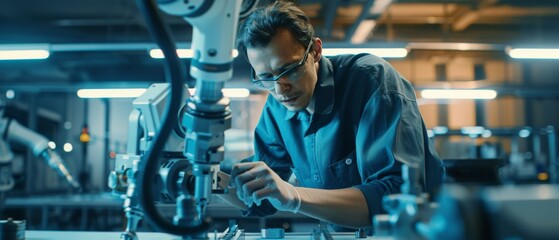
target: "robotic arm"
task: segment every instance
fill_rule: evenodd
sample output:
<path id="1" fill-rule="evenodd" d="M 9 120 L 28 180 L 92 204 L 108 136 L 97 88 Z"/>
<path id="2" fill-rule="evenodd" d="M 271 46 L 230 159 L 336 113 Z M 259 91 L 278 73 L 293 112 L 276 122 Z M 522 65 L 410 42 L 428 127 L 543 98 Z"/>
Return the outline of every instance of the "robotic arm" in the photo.
<path id="1" fill-rule="evenodd" d="M 212 0 L 198 1 L 158 0 L 159 8 L 170 14 L 182 16 L 193 26 L 192 49 L 195 55 L 191 61 L 191 76 L 196 79 L 196 95 L 186 99 L 186 110 L 183 117 L 182 124 L 186 130 L 184 155 L 190 162 L 192 166 L 192 172 L 195 177 L 195 188 L 193 194 L 200 220 L 205 213 L 205 207 L 209 203 L 211 191 L 217 189 L 217 173 L 219 169 L 219 163 L 223 160 L 224 152 L 224 131 L 231 127 L 231 113 L 229 107 L 230 100 L 222 95 L 222 89 L 226 80 L 231 79 L 233 72 L 232 66 L 237 27 L 239 18 L 251 12 L 259 1 L 253 0 L 234 0 L 221 2 Z"/>
<path id="2" fill-rule="evenodd" d="M 173 0 L 157 0 L 158 6 L 167 13 L 184 17 L 193 27 L 192 47 L 194 54 L 191 64 L 191 76 L 196 79 L 196 92 L 194 96 L 186 96 L 186 104 L 180 109 L 180 94 L 184 95 L 183 85 L 186 78 L 169 33 L 159 17 L 153 2 L 149 0 L 138 0 L 138 5 L 145 18 L 151 34 L 165 55 L 166 72 L 171 84 L 153 85 L 144 95 L 137 99 L 145 99 L 144 108 L 139 105 L 140 101 L 134 101 L 135 109 L 131 115 L 128 152 L 125 156 L 117 157 L 116 170 L 110 175 L 112 188 L 116 190 L 126 185 L 125 211 L 131 225 L 127 226 L 127 232 L 121 235 L 121 239 L 135 239 L 135 226 L 144 213 L 158 230 L 185 237 L 204 238 L 210 224 L 204 217 L 212 192 L 217 191 L 217 173 L 224 154 L 224 131 L 231 126 L 230 100 L 224 97 L 221 91 L 225 81 L 232 77 L 233 50 L 239 16 L 250 13 L 257 4 L 258 0 L 230 0 L 226 1 L 204 0 L 185 1 Z M 162 190 L 174 190 L 177 210 L 172 223 L 165 220 L 157 211 L 154 205 L 154 178 L 157 178 L 157 168 L 163 181 Z M 176 149 L 176 120 L 180 118 L 184 130 L 182 156 L 187 159 L 189 167 L 188 177 L 185 169 L 171 166 L 184 165 L 180 159 L 162 160 L 172 149 Z M 166 98 L 165 109 L 154 108 Z M 136 186 L 141 186 L 141 191 L 136 191 Z"/>
<path id="3" fill-rule="evenodd" d="M 2 136 L 2 141 L 6 141 L 8 143 L 18 143 L 24 145 L 32 151 L 35 156 L 44 160 L 51 168 L 57 172 L 60 177 L 64 178 L 67 183 L 74 189 L 79 189 L 80 187 L 79 183 L 75 181 L 73 177 L 69 172 L 63 160 L 58 154 L 48 147 L 48 140 L 43 136 L 23 126 L 16 121 L 12 119 L 0 118 L 0 136 Z M 2 152 L 9 150 L 4 142 Z"/>
<path id="4" fill-rule="evenodd" d="M 196 79 L 196 95 L 187 99 L 187 106 L 182 123 L 187 131 L 185 137 L 185 146 L 184 155 L 190 161 L 195 179 L 195 188 L 192 193 L 198 214 L 193 220 L 198 222 L 203 219 L 206 207 L 209 202 L 211 192 L 217 188 L 216 174 L 223 157 L 224 131 L 231 127 L 231 116 L 228 98 L 224 98 L 221 91 L 225 81 L 232 77 L 232 71 L 233 51 L 239 14 L 242 0 L 221 2 L 207 1 L 158 1 L 159 7 L 164 11 L 170 14 L 182 16 L 193 26 L 192 49 L 195 54 L 191 62 L 191 76 Z M 216 31 L 217 25 L 221 28 Z"/>

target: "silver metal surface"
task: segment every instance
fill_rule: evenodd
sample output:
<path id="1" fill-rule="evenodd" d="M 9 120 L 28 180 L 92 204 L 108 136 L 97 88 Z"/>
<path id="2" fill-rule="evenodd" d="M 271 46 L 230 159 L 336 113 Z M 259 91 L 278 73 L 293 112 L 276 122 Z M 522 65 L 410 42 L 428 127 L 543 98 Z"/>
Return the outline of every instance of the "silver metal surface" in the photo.
<path id="1" fill-rule="evenodd" d="M 117 209 L 121 208 L 124 200 L 115 197 L 109 193 L 104 193 L 100 194 L 90 194 L 68 195 L 57 195 L 41 196 L 20 198 L 8 197 L 6 200 L 6 208 L 41 208 L 46 212 L 50 209 L 58 208 L 87 209 Z M 242 212 L 214 195 L 212 195 L 211 203 L 208 207 L 208 216 L 220 218 L 237 218 L 242 217 Z M 279 212 L 267 218 L 311 219 L 305 215 L 286 212 Z M 175 209 L 175 204 L 158 204 L 158 208 L 163 212 L 172 211 Z"/>
<path id="2" fill-rule="evenodd" d="M 26 231 L 26 240 L 65 240 L 69 239 L 90 240 L 114 240 L 119 239 L 120 232 L 90 232 L 68 231 Z M 139 232 L 137 234 L 139 239 L 144 240 L 182 240 L 181 237 L 163 233 Z M 297 232 L 295 233 L 286 233 L 285 239 L 304 240 L 308 240 L 311 235 L 309 232 Z M 333 239 L 340 240 L 346 240 L 355 239 L 354 232 L 349 233 L 331 233 Z M 244 240 L 254 240 L 261 239 L 260 233 L 244 233 Z M 368 237 L 365 239 L 386 240 L 394 240 L 390 237 Z M 218 239 L 215 233 L 208 233 L 208 239 Z"/>
<path id="3" fill-rule="evenodd" d="M 124 199 L 117 198 L 109 193 L 103 193 L 101 194 L 56 195 L 39 196 L 18 198 L 8 197 L 5 202 L 6 209 L 22 208 L 31 209 L 40 213 L 41 219 L 38 229 L 48 229 L 49 225 L 49 218 L 55 208 L 63 211 L 73 210 L 77 210 L 81 211 L 82 217 L 79 222 L 80 230 L 85 230 L 90 222 L 89 218 L 91 209 L 96 209 L 115 210 L 123 208 Z M 213 194 L 207 210 L 207 216 L 214 218 L 225 218 L 229 219 L 234 218 L 243 218 L 241 211 L 227 203 L 223 200 Z M 286 218 L 299 220 L 310 219 L 310 217 L 300 214 L 296 214 L 288 212 L 279 212 L 266 219 L 277 219 Z M 176 204 L 158 204 L 157 206 L 161 213 L 171 217 L 175 212 Z M 134 221 L 138 218 L 131 218 L 133 222 L 128 222 L 133 226 L 138 223 Z M 129 214 L 134 214 L 139 212 L 132 212 Z"/>

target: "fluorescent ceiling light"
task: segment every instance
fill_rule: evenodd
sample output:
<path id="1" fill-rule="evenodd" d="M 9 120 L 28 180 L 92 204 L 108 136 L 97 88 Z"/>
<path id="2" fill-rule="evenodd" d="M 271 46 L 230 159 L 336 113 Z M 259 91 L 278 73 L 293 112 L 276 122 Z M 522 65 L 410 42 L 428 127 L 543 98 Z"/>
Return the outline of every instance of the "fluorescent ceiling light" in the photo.
<path id="1" fill-rule="evenodd" d="M 448 127 L 444 126 L 434 126 L 432 130 L 434 134 L 440 135 L 447 134 L 448 132 Z"/>
<path id="2" fill-rule="evenodd" d="M 350 54 L 369 53 L 380 57 L 387 58 L 402 58 L 406 56 L 408 52 L 406 48 L 324 48 L 322 51 L 323 55 L 328 56 L 343 54 Z"/>
<path id="3" fill-rule="evenodd" d="M 0 60 L 21 60 L 40 59 L 44 59 L 48 58 L 50 54 L 49 50 L 50 46 L 49 44 L 0 44 Z"/>
<path id="4" fill-rule="evenodd" d="M 467 127 L 463 127 L 461 128 L 461 132 L 462 134 L 473 135 L 475 134 L 476 135 L 482 134 L 484 132 L 485 128 L 481 126 L 471 126 Z"/>
<path id="5" fill-rule="evenodd" d="M 466 89 L 429 89 L 421 91 L 421 96 L 426 99 L 494 99 L 497 95 L 496 91 L 492 90 L 467 89 Z"/>
<path id="6" fill-rule="evenodd" d="M 50 54 L 48 50 L 36 50 L 31 49 L 27 50 L 0 50 L 0 60 L 21 60 L 40 59 L 44 59 L 48 58 Z"/>
<path id="7" fill-rule="evenodd" d="M 549 48 L 550 49 L 542 48 L 510 48 L 512 49 L 507 49 L 507 53 L 508 53 L 510 57 L 517 59 L 559 59 L 559 49 L 555 49 Z"/>
<path id="8" fill-rule="evenodd" d="M 78 97 L 83 98 L 135 98 L 143 94 L 147 90 L 144 88 L 130 88 L 128 89 L 124 88 L 119 89 L 81 89 L 77 91 Z"/>
<path id="9" fill-rule="evenodd" d="M 193 53 L 192 49 L 177 49 L 177 53 L 180 59 L 181 58 L 191 58 L 193 57 Z M 151 57 L 156 59 L 160 59 L 164 58 L 163 51 L 162 53 L 161 49 L 153 49 L 149 51 L 149 53 Z M 232 53 L 232 57 L 235 58 L 238 56 L 238 52 L 237 49 L 233 49 Z"/>
<path id="10" fill-rule="evenodd" d="M 407 44 L 410 49 L 433 50 L 438 50 L 461 51 L 502 51 L 504 48 L 504 46 L 497 44 L 475 43 L 453 42 L 411 42 Z"/>
<path id="11" fill-rule="evenodd" d="M 222 91 L 224 95 L 230 98 L 245 98 L 249 96 L 250 95 L 250 91 L 248 89 L 244 88 L 226 88 L 222 90 Z"/>
<path id="12" fill-rule="evenodd" d="M 528 138 L 526 137 L 530 136 L 531 132 L 531 130 L 529 129 L 524 128 L 526 129 L 521 129 L 518 134 L 521 138 Z"/>
<path id="13" fill-rule="evenodd" d="M 128 89 L 122 88 L 120 89 L 81 89 L 77 91 L 78 97 L 83 98 L 135 98 L 141 95 L 146 92 L 146 88 L 132 88 Z M 231 98 L 244 98 L 250 96 L 250 90 L 243 88 L 225 88 L 221 90 L 225 96 Z M 190 95 L 194 95 L 195 91 L 195 88 L 189 88 Z"/>
<path id="14" fill-rule="evenodd" d="M 245 98 L 249 96 L 250 95 L 250 91 L 248 89 L 244 88 L 223 88 L 222 91 L 223 95 L 230 98 Z M 195 88 L 189 88 L 189 91 L 191 95 L 194 95 L 196 90 Z"/>

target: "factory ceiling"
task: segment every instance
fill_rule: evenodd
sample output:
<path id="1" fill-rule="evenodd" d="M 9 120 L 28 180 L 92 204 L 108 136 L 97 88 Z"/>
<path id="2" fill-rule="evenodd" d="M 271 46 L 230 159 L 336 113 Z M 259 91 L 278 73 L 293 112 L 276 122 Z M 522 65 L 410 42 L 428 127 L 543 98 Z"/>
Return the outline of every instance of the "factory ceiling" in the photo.
<path id="1" fill-rule="evenodd" d="M 48 59 L 27 61 L 0 61 L 0 90 L 9 88 L 30 91 L 66 91 L 81 87 L 94 86 L 145 86 L 149 83 L 164 81 L 161 59 L 151 59 L 147 51 L 153 44 L 133 0 L 102 0 L 90 1 L 60 0 L 42 1 L 20 0 L 0 2 L 0 45 L 11 44 L 50 44 L 52 53 Z M 319 36 L 327 43 L 348 45 L 353 44 L 399 43 L 416 44 L 415 46 L 428 46 L 420 44 L 456 43 L 485 43 L 497 45 L 524 44 L 536 44 L 543 45 L 556 43 L 559 38 L 559 1 L 554 0 L 342 0 L 300 0 L 295 2 L 310 16 Z M 170 27 L 177 42 L 189 44 L 191 35 L 191 27 L 179 17 L 165 15 L 165 21 Z M 238 58 L 235 62 L 235 79 L 230 86 L 246 85 L 249 65 L 242 59 Z M 260 0 L 260 4 L 265 4 L 270 0 Z"/>

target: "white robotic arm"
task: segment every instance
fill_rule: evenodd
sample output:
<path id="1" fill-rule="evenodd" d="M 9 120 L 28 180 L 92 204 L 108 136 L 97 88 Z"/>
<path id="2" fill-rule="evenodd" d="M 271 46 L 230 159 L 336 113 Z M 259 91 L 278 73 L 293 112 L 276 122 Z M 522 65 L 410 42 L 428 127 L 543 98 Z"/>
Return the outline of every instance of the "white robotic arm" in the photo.
<path id="1" fill-rule="evenodd" d="M 13 119 L 2 118 L 0 121 L 0 136 L 8 143 L 18 143 L 23 145 L 30 149 L 34 156 L 41 158 L 67 182 L 72 188 L 79 189 L 80 187 L 79 183 L 75 181 L 73 177 L 69 172 L 63 160 L 58 154 L 48 147 L 48 140 L 43 136 L 23 126 Z"/>
<path id="2" fill-rule="evenodd" d="M 194 53 L 191 63 L 191 75 L 196 79 L 204 81 L 219 82 L 223 82 L 231 78 L 233 72 L 231 66 L 234 45 L 240 8 L 243 0 L 227 1 L 216 1 L 206 0 L 204 1 L 158 1 L 159 8 L 170 14 L 174 15 L 183 16 L 193 27 L 192 43 L 191 47 Z"/>
<path id="3" fill-rule="evenodd" d="M 181 89 L 185 76 L 169 33 L 157 13 L 156 6 L 152 0 L 138 0 L 138 5 L 146 20 L 147 26 L 152 36 L 164 53 L 167 78 L 171 84 L 152 85 L 145 94 L 134 101 L 135 110 L 131 113 L 128 151 L 126 155 L 117 156 L 115 170 L 110 177 L 111 188 L 118 194 L 126 186 L 126 196 L 124 207 L 129 224 L 120 239 L 137 239 L 135 232 L 137 222 L 145 215 L 159 230 L 189 238 L 202 238 L 210 223 L 205 217 L 206 208 L 209 203 L 211 192 L 217 192 L 217 173 L 224 154 L 224 131 L 231 126 L 230 100 L 222 95 L 223 83 L 232 77 L 233 50 L 239 17 L 251 11 L 258 1 L 254 0 L 229 0 L 225 1 L 207 0 L 156 0 L 158 7 L 170 14 L 181 16 L 193 26 L 192 48 L 194 55 L 191 61 L 191 76 L 196 79 L 196 96 L 187 96 L 184 108 L 179 110 Z M 153 203 L 154 181 L 158 169 L 161 176 L 166 175 L 162 189 L 171 189 L 175 186 L 177 210 L 172 223 L 168 222 L 158 212 Z M 177 115 L 184 130 L 184 148 L 176 147 L 176 137 L 171 128 L 176 124 Z M 169 160 L 162 164 L 165 152 L 182 149 L 181 159 Z M 188 160 L 190 173 L 170 167 L 184 164 Z M 155 107 L 166 98 L 163 112 Z M 136 187 L 141 187 L 142 191 L 136 191 Z"/>
<path id="4" fill-rule="evenodd" d="M 40 156 L 42 152 L 48 149 L 48 140 L 44 137 L 29 129 L 23 126 L 13 119 L 7 119 L 6 129 L 4 133 L 7 141 L 12 143 L 16 143 L 24 145 L 32 151 L 33 155 Z"/>
<path id="5" fill-rule="evenodd" d="M 258 1 L 248 1 L 238 0 L 224 1 L 202 0 L 194 1 L 158 0 L 159 8 L 170 14 L 181 16 L 193 26 L 192 47 L 194 54 L 191 63 L 190 75 L 196 79 L 196 95 L 187 99 L 186 108 L 182 123 L 186 130 L 184 155 L 191 163 L 196 187 L 193 193 L 200 214 L 204 215 L 206 205 L 209 203 L 211 191 L 217 188 L 216 176 L 219 164 L 223 159 L 224 131 L 231 127 L 231 115 L 229 107 L 230 100 L 222 95 L 223 83 L 232 77 L 233 71 L 232 65 L 233 61 L 233 53 L 238 21 L 241 12 L 248 12 L 255 6 Z"/>

